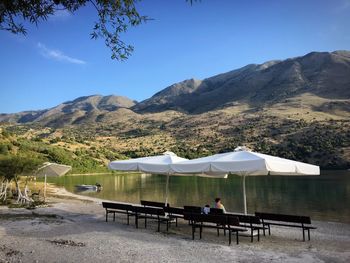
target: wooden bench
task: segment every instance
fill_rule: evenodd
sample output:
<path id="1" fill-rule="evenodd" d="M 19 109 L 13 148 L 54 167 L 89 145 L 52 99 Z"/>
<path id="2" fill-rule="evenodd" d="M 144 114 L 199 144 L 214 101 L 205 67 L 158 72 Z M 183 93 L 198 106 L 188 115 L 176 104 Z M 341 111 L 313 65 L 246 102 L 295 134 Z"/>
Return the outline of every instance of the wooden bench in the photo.
<path id="1" fill-rule="evenodd" d="M 223 209 L 217 208 L 210 208 L 209 214 L 220 215 L 224 214 L 224 213 Z"/>
<path id="2" fill-rule="evenodd" d="M 145 228 L 147 228 L 147 219 L 153 220 L 157 221 L 158 225 L 158 229 L 157 230 L 159 233 L 160 229 L 160 224 L 165 222 L 167 231 L 168 231 L 169 227 L 169 218 L 165 216 L 165 212 L 163 208 L 150 207 L 138 206 L 133 206 L 133 211 L 135 214 L 135 225 L 137 229 L 138 227 L 138 220 L 140 219 L 144 219 L 145 221 Z"/>
<path id="3" fill-rule="evenodd" d="M 264 230 L 268 228 L 266 227 L 264 227 L 259 217 L 254 215 L 250 215 L 231 213 L 226 213 L 227 216 L 231 216 L 238 217 L 240 224 L 242 227 L 250 229 L 250 233 L 249 237 L 251 238 L 251 242 L 253 242 L 254 238 L 254 231 L 257 231 L 257 240 L 260 241 L 260 230 Z"/>
<path id="4" fill-rule="evenodd" d="M 214 215 L 223 215 L 229 216 L 238 217 L 240 224 L 240 226 L 246 228 L 250 229 L 250 233 L 249 236 L 251 238 L 251 242 L 253 242 L 254 238 L 254 231 L 257 231 L 257 238 L 259 242 L 260 240 L 260 230 L 264 229 L 261 222 L 259 217 L 252 215 L 248 215 L 232 213 L 228 212 L 224 213 L 223 209 L 215 208 L 210 208 L 210 210 L 209 214 Z M 224 229 L 224 233 L 225 235 L 225 231 Z"/>
<path id="5" fill-rule="evenodd" d="M 142 206 L 153 207 L 163 208 L 165 207 L 165 203 L 163 202 L 149 201 L 145 200 L 141 200 L 140 202 Z M 167 206 L 170 206 L 168 203 Z"/>
<path id="6" fill-rule="evenodd" d="M 202 213 L 202 208 L 198 206 L 184 206 L 184 213 L 188 213 L 193 214 L 191 213 L 200 214 Z M 192 221 L 190 220 L 188 220 L 188 224 L 191 225 L 192 223 Z M 186 220 L 185 217 L 184 219 Z"/>
<path id="7" fill-rule="evenodd" d="M 133 211 L 133 206 L 131 205 L 126 204 L 122 203 L 102 202 L 103 209 L 104 207 L 106 211 L 106 222 L 108 222 L 108 214 L 113 214 L 113 221 L 115 221 L 115 214 L 117 213 L 122 214 L 126 214 L 127 216 L 127 223 L 129 226 L 129 217 L 131 216 L 135 216 L 135 214 Z"/>
<path id="8" fill-rule="evenodd" d="M 167 214 L 168 212 L 169 223 L 171 223 L 171 221 L 175 219 L 175 224 L 177 228 L 178 225 L 178 218 L 184 219 L 184 208 L 174 207 L 167 206 L 169 207 L 165 207 L 164 210 Z"/>
<path id="9" fill-rule="evenodd" d="M 219 208 L 210 208 L 209 213 L 211 215 L 222 215 L 224 214 L 224 210 Z M 226 236 L 226 232 L 224 228 L 223 231 L 225 236 Z M 219 229 L 217 229 L 217 234 L 219 237 Z"/>
<path id="10" fill-rule="evenodd" d="M 220 230 L 218 229 L 228 230 L 229 234 L 229 245 L 231 244 L 232 232 L 236 233 L 236 243 L 239 244 L 239 232 L 244 232 L 248 230 L 239 225 L 239 221 L 238 217 L 228 216 L 224 214 L 220 215 L 210 215 L 202 214 L 190 213 L 184 212 L 184 218 L 192 222 L 192 238 L 194 241 L 196 228 L 199 228 L 200 240 L 202 237 L 203 228 L 210 228 Z"/>
<path id="11" fill-rule="evenodd" d="M 202 212 L 202 208 L 198 206 L 184 206 L 184 210 L 185 212 L 194 213 L 200 213 Z"/>
<path id="12" fill-rule="evenodd" d="M 255 215 L 259 217 L 262 221 L 263 227 L 267 226 L 268 227 L 269 235 L 271 235 L 271 231 L 270 226 L 272 225 L 288 227 L 294 227 L 301 228 L 303 233 L 303 241 L 305 241 L 305 231 L 309 232 L 308 233 L 308 240 L 310 240 L 310 229 L 316 229 L 316 227 L 312 226 L 311 223 L 311 218 L 307 216 L 289 215 L 268 213 L 256 212 Z M 264 230 L 264 236 L 265 234 L 265 228 Z"/>

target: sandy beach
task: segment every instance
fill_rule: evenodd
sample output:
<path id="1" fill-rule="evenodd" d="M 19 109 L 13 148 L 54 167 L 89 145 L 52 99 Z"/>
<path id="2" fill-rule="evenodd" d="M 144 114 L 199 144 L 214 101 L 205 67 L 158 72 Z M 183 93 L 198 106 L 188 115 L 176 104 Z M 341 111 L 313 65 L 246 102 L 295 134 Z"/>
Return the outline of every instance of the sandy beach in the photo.
<path id="1" fill-rule="evenodd" d="M 241 236 L 239 245 L 233 244 L 228 246 L 227 237 L 221 236 L 217 237 L 215 231 L 205 230 L 201 241 L 197 236 L 194 242 L 191 238 L 191 230 L 186 222 L 180 222 L 178 227 L 172 226 L 167 234 L 164 224 L 160 232 L 156 232 L 156 225 L 151 222 L 145 230 L 142 223 L 137 230 L 133 222 L 128 226 L 123 215 L 118 216 L 116 222 L 111 221 L 105 222 L 105 212 L 101 205 L 101 200 L 72 194 L 58 187 L 50 186 L 49 206 L 33 210 L 0 208 L 0 262 L 157 262 L 350 262 L 350 224 L 314 221 L 313 224 L 318 228 L 311 233 L 311 241 L 302 242 L 302 233 L 300 229 L 273 227 L 271 236 L 262 237 L 260 242 L 251 243 L 249 238 Z"/>

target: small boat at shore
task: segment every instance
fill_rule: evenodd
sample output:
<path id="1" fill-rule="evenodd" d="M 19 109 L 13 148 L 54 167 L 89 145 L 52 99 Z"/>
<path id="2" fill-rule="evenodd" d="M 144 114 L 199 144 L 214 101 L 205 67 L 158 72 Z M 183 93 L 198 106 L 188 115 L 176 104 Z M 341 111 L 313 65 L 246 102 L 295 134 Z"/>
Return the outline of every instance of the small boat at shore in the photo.
<path id="1" fill-rule="evenodd" d="M 75 185 L 75 187 L 76 187 L 78 191 L 93 191 L 98 192 L 96 191 L 101 191 L 102 187 L 99 183 L 94 184 L 96 185 L 87 185 L 83 184 L 79 185 Z"/>

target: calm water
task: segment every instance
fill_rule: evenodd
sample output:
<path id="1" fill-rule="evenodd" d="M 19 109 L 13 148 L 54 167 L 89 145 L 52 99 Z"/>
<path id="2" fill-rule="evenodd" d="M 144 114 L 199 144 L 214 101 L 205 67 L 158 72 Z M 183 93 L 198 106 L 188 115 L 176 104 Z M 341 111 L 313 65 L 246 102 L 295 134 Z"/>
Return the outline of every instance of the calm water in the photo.
<path id="1" fill-rule="evenodd" d="M 296 177 L 286 176 L 266 176 L 246 177 L 246 187 L 248 207 L 248 212 L 253 213 L 257 211 L 309 215 L 314 219 L 350 223 L 350 171 L 325 171 L 319 176 Z M 142 199 L 146 200 L 165 201 L 166 176 L 160 175 L 122 174 L 107 175 L 66 176 L 58 178 L 48 178 L 48 181 L 64 187 L 70 192 L 104 199 L 137 203 Z M 216 179 L 196 177 L 171 177 L 169 186 L 169 202 L 172 206 L 195 205 L 202 206 L 206 204 L 212 205 L 215 197 L 220 196 L 227 210 L 238 212 L 243 211 L 242 177 L 231 175 L 226 179 Z M 74 186 L 78 184 L 95 184 L 98 181 L 103 187 L 102 192 L 78 192 Z"/>

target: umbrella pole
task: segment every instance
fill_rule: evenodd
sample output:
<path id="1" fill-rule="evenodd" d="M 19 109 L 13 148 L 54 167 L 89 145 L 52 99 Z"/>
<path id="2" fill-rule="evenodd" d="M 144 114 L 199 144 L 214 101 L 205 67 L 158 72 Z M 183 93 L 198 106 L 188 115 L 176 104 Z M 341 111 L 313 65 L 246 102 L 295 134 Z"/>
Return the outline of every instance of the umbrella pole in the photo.
<path id="1" fill-rule="evenodd" d="M 44 203 L 46 200 L 46 190 L 47 180 L 47 176 L 45 173 L 44 186 Z"/>
<path id="2" fill-rule="evenodd" d="M 167 176 L 166 187 L 166 191 L 165 206 L 169 205 L 168 204 L 168 199 L 169 185 L 170 175 L 168 172 Z"/>
<path id="3" fill-rule="evenodd" d="M 246 194 L 246 190 L 245 181 L 246 177 L 244 173 L 243 175 L 243 179 L 242 177 L 243 183 L 242 181 L 243 189 L 243 193 L 244 209 L 244 214 L 247 214 L 247 205 Z"/>

